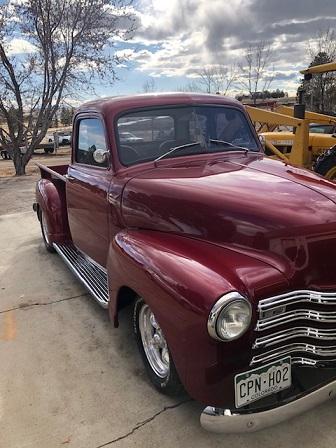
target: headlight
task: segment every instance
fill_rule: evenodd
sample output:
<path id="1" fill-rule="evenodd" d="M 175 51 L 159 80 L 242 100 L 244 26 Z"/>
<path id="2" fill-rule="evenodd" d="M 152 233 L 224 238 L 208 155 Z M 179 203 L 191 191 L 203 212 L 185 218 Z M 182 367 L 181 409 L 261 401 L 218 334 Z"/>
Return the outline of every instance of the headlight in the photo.
<path id="1" fill-rule="evenodd" d="M 238 338 L 243 335 L 250 326 L 252 313 L 250 303 L 241 295 L 237 291 L 223 295 L 214 305 L 209 315 L 208 322 L 208 331 L 210 336 L 218 340 L 230 341 Z"/>

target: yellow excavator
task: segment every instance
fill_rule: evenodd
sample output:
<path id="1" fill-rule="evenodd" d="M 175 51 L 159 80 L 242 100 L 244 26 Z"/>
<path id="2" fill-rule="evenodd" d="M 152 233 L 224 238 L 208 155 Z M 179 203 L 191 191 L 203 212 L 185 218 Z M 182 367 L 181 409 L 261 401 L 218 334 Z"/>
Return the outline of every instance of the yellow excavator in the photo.
<path id="1" fill-rule="evenodd" d="M 277 157 L 282 159 L 291 164 L 311 169 L 331 180 L 336 181 L 336 117 L 306 111 L 303 102 L 303 90 L 299 96 L 299 103 L 292 107 L 280 106 L 273 111 L 266 110 L 250 106 L 245 106 L 259 133 L 265 144 L 266 154 L 272 157 Z M 304 75 L 306 81 L 310 80 L 314 74 L 318 74 L 336 71 L 336 62 L 311 67 L 300 72 Z M 274 132 L 275 129 L 280 127 L 284 128 L 290 127 L 291 131 Z M 324 131 L 331 132 L 325 134 Z"/>

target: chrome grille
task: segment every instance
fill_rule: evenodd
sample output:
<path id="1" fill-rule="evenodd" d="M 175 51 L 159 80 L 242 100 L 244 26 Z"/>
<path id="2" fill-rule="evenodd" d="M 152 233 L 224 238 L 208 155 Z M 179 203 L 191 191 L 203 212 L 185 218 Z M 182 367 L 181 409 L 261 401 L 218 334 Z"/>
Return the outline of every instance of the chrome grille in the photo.
<path id="1" fill-rule="evenodd" d="M 336 293 L 305 290 L 299 290 L 261 300 L 258 306 L 258 319 L 255 330 L 256 338 L 253 347 L 255 353 L 251 361 L 251 365 L 259 364 L 272 361 L 285 356 L 292 355 L 292 364 L 314 367 L 333 363 L 336 367 Z M 301 343 L 300 338 L 306 339 Z"/>

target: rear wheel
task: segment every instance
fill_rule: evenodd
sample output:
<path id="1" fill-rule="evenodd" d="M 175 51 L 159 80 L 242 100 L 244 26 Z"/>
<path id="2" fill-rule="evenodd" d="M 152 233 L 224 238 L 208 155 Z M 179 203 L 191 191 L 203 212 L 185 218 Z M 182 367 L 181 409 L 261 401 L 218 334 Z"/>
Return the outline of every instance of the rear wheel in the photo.
<path id="1" fill-rule="evenodd" d="M 45 246 L 48 252 L 54 253 L 56 251 L 55 250 L 50 240 L 49 233 L 48 223 L 47 222 L 46 215 L 41 209 L 40 216 L 40 220 L 42 235 Z"/>
<path id="2" fill-rule="evenodd" d="M 180 381 L 163 332 L 158 323 L 153 312 L 143 299 L 139 298 L 136 302 L 134 308 L 134 331 L 140 353 L 151 381 L 156 388 L 162 392 L 169 395 L 177 395 L 183 392 L 183 387 Z"/>
<path id="3" fill-rule="evenodd" d="M 318 159 L 315 166 L 315 172 L 325 177 L 330 180 L 335 181 L 336 181 L 336 147 L 333 147 L 333 148 L 318 158 Z"/>

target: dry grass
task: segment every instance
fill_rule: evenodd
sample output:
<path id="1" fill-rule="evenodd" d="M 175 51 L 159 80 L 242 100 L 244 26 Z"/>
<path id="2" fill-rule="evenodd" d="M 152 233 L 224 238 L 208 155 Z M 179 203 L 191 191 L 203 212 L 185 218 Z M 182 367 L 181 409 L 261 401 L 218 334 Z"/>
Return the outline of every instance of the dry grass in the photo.
<path id="1" fill-rule="evenodd" d="M 39 171 L 38 167 L 34 164 L 37 162 L 47 165 L 60 165 L 69 163 L 70 159 L 70 147 L 63 147 L 58 150 L 57 155 L 51 154 L 34 154 L 32 158 L 28 164 L 26 168 L 26 175 L 38 175 Z M 15 176 L 15 171 L 13 163 L 11 160 L 6 160 L 0 159 L 0 178 L 6 178 Z"/>

